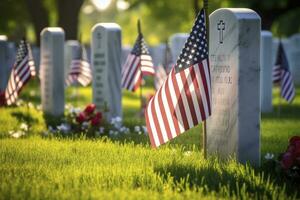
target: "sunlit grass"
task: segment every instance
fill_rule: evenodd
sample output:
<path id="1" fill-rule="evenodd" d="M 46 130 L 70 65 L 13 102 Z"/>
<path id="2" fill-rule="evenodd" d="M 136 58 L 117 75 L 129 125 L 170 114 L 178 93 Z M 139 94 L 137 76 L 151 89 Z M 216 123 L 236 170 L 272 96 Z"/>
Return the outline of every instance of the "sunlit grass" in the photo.
<path id="1" fill-rule="evenodd" d="M 274 170 L 267 169 L 264 165 L 260 168 L 255 168 L 236 163 L 234 159 L 220 161 L 215 158 L 203 159 L 202 144 L 202 130 L 201 125 L 192 129 L 156 150 L 151 148 L 148 137 L 144 135 L 131 134 L 114 138 L 102 138 L 86 139 L 84 136 L 80 138 L 45 138 L 41 136 L 47 125 L 42 112 L 36 108 L 40 103 L 40 98 L 36 83 L 32 83 L 21 93 L 21 98 L 26 102 L 32 102 L 35 106 L 28 109 L 26 105 L 8 108 L 0 108 L 0 199 L 141 199 L 272 199 L 287 199 L 295 197 L 298 186 L 282 180 L 273 173 Z M 292 105 L 287 105 L 283 100 L 279 116 L 278 111 L 278 89 L 274 89 L 274 112 L 269 114 L 262 114 L 261 133 L 262 160 L 265 153 L 269 152 L 278 154 L 286 149 L 288 138 L 293 135 L 300 135 L 300 92 Z M 128 126 L 133 126 L 137 124 L 144 124 L 144 120 L 140 117 L 140 102 L 139 90 L 135 93 L 123 91 L 122 103 L 124 123 Z M 67 88 L 66 95 L 66 103 L 83 108 L 92 101 L 92 87 L 80 88 Z M 30 121 L 30 131 L 26 136 L 20 139 L 10 138 L 8 134 L 9 130 L 18 130 L 21 123 Z M 155 92 L 149 83 L 143 90 L 144 95 Z"/>

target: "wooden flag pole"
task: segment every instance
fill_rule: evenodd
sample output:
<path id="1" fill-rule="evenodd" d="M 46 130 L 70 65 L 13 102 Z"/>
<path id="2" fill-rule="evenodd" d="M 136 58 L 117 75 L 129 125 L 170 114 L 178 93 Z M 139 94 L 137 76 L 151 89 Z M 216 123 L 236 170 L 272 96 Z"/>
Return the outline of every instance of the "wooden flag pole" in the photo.
<path id="1" fill-rule="evenodd" d="M 141 110 L 141 114 L 143 114 L 143 102 L 142 89 L 142 85 L 143 81 L 142 70 L 140 66 L 141 77 L 140 88 L 140 96 Z M 138 31 L 139 37 L 142 33 L 141 30 L 141 26 L 140 19 L 138 19 L 137 24 Z"/>
<path id="2" fill-rule="evenodd" d="M 203 0 L 203 6 L 205 13 L 206 26 L 207 38 L 208 50 L 209 48 L 209 23 L 208 19 L 209 21 L 208 10 L 208 0 Z M 207 156 L 207 133 L 206 124 L 206 120 L 204 120 L 203 123 L 203 147 L 204 157 L 206 160 Z"/>

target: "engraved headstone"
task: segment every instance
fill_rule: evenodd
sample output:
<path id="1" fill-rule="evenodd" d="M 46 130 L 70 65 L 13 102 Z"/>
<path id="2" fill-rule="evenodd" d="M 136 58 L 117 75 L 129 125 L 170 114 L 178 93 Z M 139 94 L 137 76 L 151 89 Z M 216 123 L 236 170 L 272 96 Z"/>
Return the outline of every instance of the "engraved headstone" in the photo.
<path id="1" fill-rule="evenodd" d="M 108 108 L 108 112 L 105 113 L 108 120 L 114 117 L 122 115 L 121 96 L 121 30 L 120 26 L 114 23 L 100 23 L 95 25 L 92 29 L 91 52 L 91 61 L 93 68 L 93 101 L 98 109 L 104 110 L 102 109 Z"/>
<path id="2" fill-rule="evenodd" d="M 290 50 L 289 55 L 290 61 L 289 63 L 291 71 L 293 75 L 293 79 L 295 84 L 298 85 L 300 85 L 300 34 L 294 34 L 296 35 L 292 35 L 289 39 L 289 48 Z"/>
<path id="3" fill-rule="evenodd" d="M 64 73 L 65 79 L 66 79 L 70 70 L 70 65 L 73 58 L 78 58 L 78 53 L 79 55 L 81 50 L 80 47 L 80 43 L 76 40 L 69 40 L 65 42 L 65 48 L 64 65 Z"/>
<path id="4" fill-rule="evenodd" d="M 7 84 L 9 76 L 9 72 L 8 59 L 8 46 L 7 37 L 4 35 L 0 35 L 0 92 L 1 92 L 5 91 Z"/>
<path id="5" fill-rule="evenodd" d="M 235 157 L 239 162 L 244 163 L 249 162 L 254 165 L 260 165 L 260 62 L 260 33 L 261 29 L 260 18 L 255 12 L 249 9 L 242 9 L 227 8 L 225 9 L 219 9 L 213 12 L 209 17 L 210 21 L 209 25 L 210 31 L 209 43 L 211 75 L 212 97 L 212 114 L 207 121 L 207 152 L 210 154 L 217 154 L 222 158 Z"/>
<path id="6" fill-rule="evenodd" d="M 172 57 L 172 63 L 176 63 L 177 60 L 179 55 L 180 55 L 181 51 L 184 46 L 187 39 L 189 35 L 190 34 L 184 33 L 178 33 L 171 36 L 169 42 L 170 40 L 170 45 Z"/>
<path id="7" fill-rule="evenodd" d="M 64 111 L 64 85 L 65 81 L 64 76 L 64 41 L 65 35 L 63 29 L 56 27 L 52 27 L 46 28 L 41 32 L 41 68 L 40 66 L 41 86 L 42 110 L 47 114 L 55 116 L 63 115 Z"/>
<path id="8" fill-rule="evenodd" d="M 261 101 L 260 99 L 261 105 L 261 112 L 272 112 L 272 74 L 273 62 L 272 58 L 273 54 L 273 48 L 272 33 L 268 31 L 263 31 L 261 32 L 260 59 L 261 70 L 260 79 L 260 89 Z"/>

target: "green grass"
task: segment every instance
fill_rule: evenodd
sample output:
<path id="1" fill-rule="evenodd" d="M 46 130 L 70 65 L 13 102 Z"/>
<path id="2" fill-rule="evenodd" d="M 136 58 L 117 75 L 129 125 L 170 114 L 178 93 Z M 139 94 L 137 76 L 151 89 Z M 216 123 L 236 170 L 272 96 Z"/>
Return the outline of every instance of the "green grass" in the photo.
<path id="1" fill-rule="evenodd" d="M 39 93 L 35 87 L 36 83 L 31 83 L 22 94 L 22 98 L 33 103 L 35 107 L 29 109 L 29 115 L 26 105 L 0 109 L 0 199 L 201 199 L 284 199 L 295 198 L 296 192 L 300 186 L 277 177 L 273 170 L 266 167 L 254 168 L 248 165 L 242 165 L 231 159 L 222 162 L 216 158 L 203 159 L 201 126 L 196 127 L 165 145 L 156 150 L 150 148 L 148 136 L 132 134 L 115 138 L 106 137 L 90 139 L 84 137 L 78 138 L 44 138 L 40 136 L 47 126 L 48 117 L 44 118 L 42 112 L 36 109 L 36 105 L 40 104 Z M 278 116 L 278 89 L 274 89 L 274 113 L 262 115 L 261 131 L 262 157 L 267 152 L 278 154 L 285 150 L 289 136 L 300 135 L 300 92 L 292 105 L 282 102 L 280 116 Z M 140 105 L 138 92 L 135 94 L 124 91 L 123 96 L 124 119 L 127 126 L 145 123 L 137 115 Z M 70 88 L 66 92 L 66 101 L 71 104 L 82 107 L 91 101 L 91 88 L 78 88 L 78 98 L 73 98 L 74 89 Z M 9 130 L 18 130 L 21 123 L 30 120 L 31 125 L 29 134 L 19 139 L 10 138 L 8 134 Z M 154 92 L 149 88 L 143 88 L 143 94 Z"/>

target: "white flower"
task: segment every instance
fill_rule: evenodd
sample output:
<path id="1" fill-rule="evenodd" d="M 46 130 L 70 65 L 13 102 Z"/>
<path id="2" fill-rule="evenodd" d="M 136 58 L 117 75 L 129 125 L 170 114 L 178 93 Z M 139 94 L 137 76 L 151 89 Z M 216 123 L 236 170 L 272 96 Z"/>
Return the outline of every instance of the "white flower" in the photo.
<path id="1" fill-rule="evenodd" d="M 38 104 L 36 107 L 36 109 L 40 111 L 41 109 L 42 111 L 42 107 L 41 104 Z"/>
<path id="2" fill-rule="evenodd" d="M 73 107 L 71 104 L 66 104 L 65 107 L 65 109 L 69 110 L 70 109 Z"/>
<path id="3" fill-rule="evenodd" d="M 20 125 L 20 129 L 24 131 L 28 131 L 28 125 L 24 123 L 23 123 Z"/>
<path id="4" fill-rule="evenodd" d="M 122 118 L 118 116 L 116 116 L 115 119 L 116 122 L 122 122 Z"/>
<path id="5" fill-rule="evenodd" d="M 34 108 L 34 106 L 32 102 L 28 102 L 28 107 L 30 108 Z"/>
<path id="6" fill-rule="evenodd" d="M 140 135 L 143 133 L 140 131 L 137 133 Z"/>
<path id="7" fill-rule="evenodd" d="M 140 126 L 135 126 L 134 129 L 135 132 L 140 132 L 141 131 Z"/>
<path id="8" fill-rule="evenodd" d="M 37 93 L 33 90 L 31 90 L 29 94 L 31 95 L 29 96 L 35 96 L 36 94 Z"/>
<path id="9" fill-rule="evenodd" d="M 184 151 L 184 156 L 191 156 L 192 152 L 190 151 L 186 151 L 185 153 Z"/>
<path id="10" fill-rule="evenodd" d="M 116 136 L 120 133 L 118 131 L 114 131 L 114 135 Z"/>
<path id="11" fill-rule="evenodd" d="M 270 153 L 268 153 L 265 155 L 265 159 L 268 160 L 272 160 L 274 158 L 274 154 Z"/>
<path id="12" fill-rule="evenodd" d="M 83 122 L 82 124 L 82 128 L 88 128 L 89 124 L 88 122 Z"/>
<path id="13" fill-rule="evenodd" d="M 23 105 L 23 100 L 19 99 L 18 101 L 17 99 L 16 105 L 19 106 Z"/>
<path id="14" fill-rule="evenodd" d="M 99 133 L 102 134 L 104 133 L 105 129 L 104 127 L 99 127 Z"/>
<path id="15" fill-rule="evenodd" d="M 82 111 L 81 110 L 80 108 L 76 108 L 72 107 L 73 108 L 70 108 L 69 112 L 72 114 L 78 114 Z"/>
<path id="16" fill-rule="evenodd" d="M 58 126 L 57 125 L 57 129 L 63 133 L 67 134 L 68 133 L 69 133 L 71 128 L 70 125 L 65 123 L 64 125 L 64 123 L 62 124 Z"/>
<path id="17" fill-rule="evenodd" d="M 96 131 L 95 134 L 96 137 L 99 137 L 101 133 L 98 131 Z"/>
<path id="18" fill-rule="evenodd" d="M 110 130 L 109 133 L 110 136 L 113 136 L 114 135 L 114 131 L 112 130 Z"/>
<path id="19" fill-rule="evenodd" d="M 15 138 L 18 138 L 26 134 L 24 133 L 26 132 L 20 131 L 18 131 L 11 134 L 11 136 Z"/>
<path id="20" fill-rule="evenodd" d="M 148 134 L 147 127 L 146 126 L 142 126 L 143 131 L 146 136 Z"/>
<path id="21" fill-rule="evenodd" d="M 54 130 L 52 126 L 48 126 L 48 130 L 51 132 L 55 131 Z"/>

